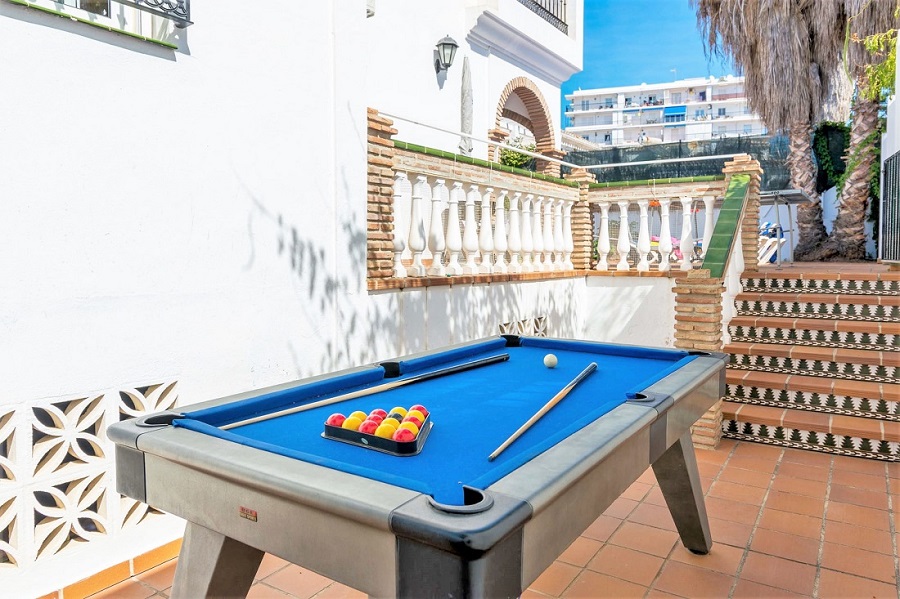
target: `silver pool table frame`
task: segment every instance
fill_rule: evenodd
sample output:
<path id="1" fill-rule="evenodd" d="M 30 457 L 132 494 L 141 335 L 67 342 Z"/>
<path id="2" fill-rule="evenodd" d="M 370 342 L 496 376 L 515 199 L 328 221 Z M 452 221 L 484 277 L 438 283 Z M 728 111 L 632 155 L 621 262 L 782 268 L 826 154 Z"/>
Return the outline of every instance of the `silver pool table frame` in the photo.
<path id="1" fill-rule="evenodd" d="M 436 505 L 428 495 L 168 425 L 175 414 L 161 413 L 112 425 L 108 435 L 116 444 L 117 488 L 124 494 L 188 520 L 172 594 L 176 598 L 246 596 L 265 551 L 377 597 L 515 597 L 528 587 L 606 508 L 651 465 L 684 545 L 694 553 L 707 554 L 712 544 L 690 432 L 691 426 L 724 394 L 724 354 L 703 354 L 646 389 L 643 400 L 629 400 L 486 488 L 467 491 L 467 505 L 457 509 Z M 241 394 L 192 406 L 198 409 L 257 396 L 360 369 L 349 370 Z"/>

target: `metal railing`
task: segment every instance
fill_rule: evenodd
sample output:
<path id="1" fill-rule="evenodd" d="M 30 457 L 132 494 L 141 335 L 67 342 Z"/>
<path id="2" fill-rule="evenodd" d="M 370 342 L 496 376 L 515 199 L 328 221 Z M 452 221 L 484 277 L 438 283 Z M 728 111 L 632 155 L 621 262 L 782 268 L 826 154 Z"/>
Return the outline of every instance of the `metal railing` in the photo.
<path id="1" fill-rule="evenodd" d="M 521 3 L 565 34 L 568 34 L 568 25 L 566 21 L 566 0 L 518 0 Z"/>
<path id="2" fill-rule="evenodd" d="M 896 152 L 884 162 L 880 222 L 881 234 L 878 242 L 880 258 L 885 262 L 900 262 L 900 152 Z"/>

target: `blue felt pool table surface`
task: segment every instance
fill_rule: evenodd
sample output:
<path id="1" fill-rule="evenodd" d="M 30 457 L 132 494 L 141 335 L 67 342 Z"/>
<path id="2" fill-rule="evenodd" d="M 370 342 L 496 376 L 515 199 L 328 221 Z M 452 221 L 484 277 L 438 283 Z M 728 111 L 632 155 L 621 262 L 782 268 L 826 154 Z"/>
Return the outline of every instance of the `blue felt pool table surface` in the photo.
<path id="1" fill-rule="evenodd" d="M 233 422 L 398 379 L 385 379 L 385 369 L 377 366 L 253 398 L 187 413 L 173 424 L 224 439 L 428 494 L 440 503 L 463 504 L 463 485 L 483 489 L 585 426 L 604 415 L 695 357 L 683 351 L 539 338 L 521 338 L 519 347 L 507 347 L 503 338 L 401 362 L 399 379 L 493 355 L 510 354 L 506 361 L 399 387 L 391 390 L 227 430 L 217 428 Z M 408 407 L 419 403 L 429 409 L 433 427 L 419 455 L 400 457 L 322 437 L 324 422 L 331 413 L 370 412 L 376 408 Z M 597 362 L 597 370 L 580 383 L 558 404 L 492 462 L 487 457 L 591 362 Z M 556 368 L 545 368 L 543 359 L 550 352 L 559 358 Z"/>

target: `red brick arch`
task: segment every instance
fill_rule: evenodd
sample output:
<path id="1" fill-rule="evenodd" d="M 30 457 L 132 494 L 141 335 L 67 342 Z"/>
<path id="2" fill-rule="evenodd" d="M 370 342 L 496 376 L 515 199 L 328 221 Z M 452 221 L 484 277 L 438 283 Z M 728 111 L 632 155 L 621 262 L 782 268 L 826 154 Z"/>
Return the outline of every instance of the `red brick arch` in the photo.
<path id="1" fill-rule="evenodd" d="M 496 141 L 502 141 L 502 136 L 498 136 L 501 120 L 504 116 L 522 124 L 527 123 L 535 138 L 536 151 L 543 154 L 557 157 L 562 154 L 555 148 L 555 136 L 549 109 L 543 95 L 535 83 L 525 77 L 517 77 L 510 81 L 501 93 L 498 99 L 494 129 L 489 135 Z M 512 94 L 517 94 L 527 109 L 528 115 L 521 115 L 521 119 L 511 117 L 512 112 L 506 109 L 506 103 Z M 555 171 L 558 175 L 559 169 L 557 164 L 539 161 L 538 170 L 542 172 Z M 499 159 L 492 150 L 492 159 Z"/>

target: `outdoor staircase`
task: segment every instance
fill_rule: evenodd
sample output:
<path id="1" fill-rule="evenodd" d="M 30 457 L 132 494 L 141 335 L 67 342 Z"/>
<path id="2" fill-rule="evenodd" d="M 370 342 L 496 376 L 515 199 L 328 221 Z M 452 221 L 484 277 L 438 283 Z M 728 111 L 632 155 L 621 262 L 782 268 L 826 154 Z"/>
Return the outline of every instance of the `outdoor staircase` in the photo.
<path id="1" fill-rule="evenodd" d="M 743 292 L 735 298 L 736 314 L 729 323 L 730 342 L 723 350 L 732 355 L 726 374 L 726 395 L 723 402 L 723 435 L 730 438 L 889 461 L 900 461 L 900 272 L 841 272 L 837 266 L 831 272 L 819 269 L 816 273 L 794 274 L 777 271 L 745 273 Z"/>

